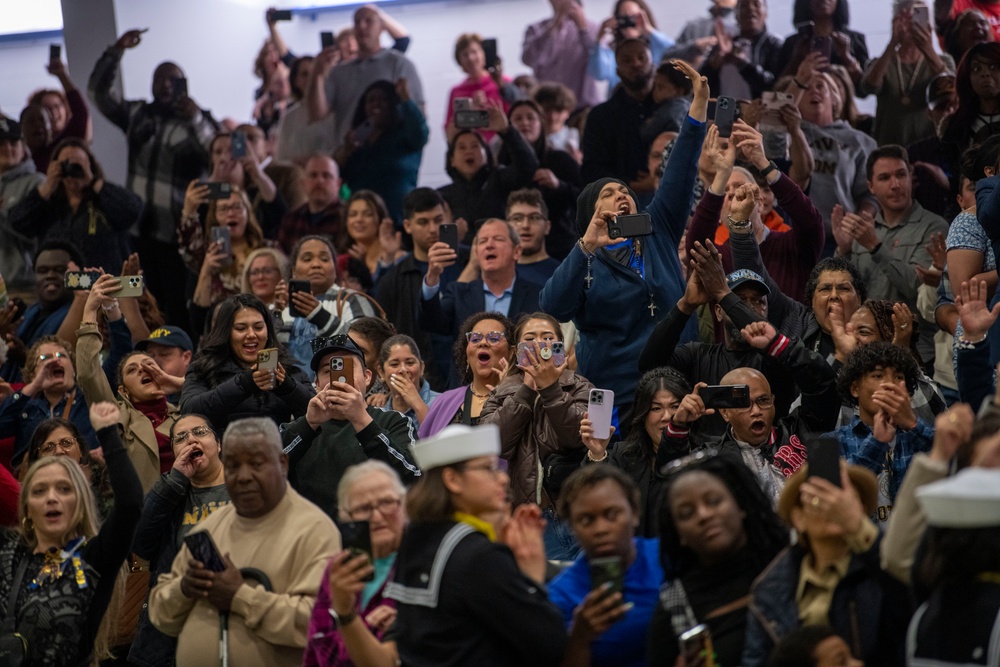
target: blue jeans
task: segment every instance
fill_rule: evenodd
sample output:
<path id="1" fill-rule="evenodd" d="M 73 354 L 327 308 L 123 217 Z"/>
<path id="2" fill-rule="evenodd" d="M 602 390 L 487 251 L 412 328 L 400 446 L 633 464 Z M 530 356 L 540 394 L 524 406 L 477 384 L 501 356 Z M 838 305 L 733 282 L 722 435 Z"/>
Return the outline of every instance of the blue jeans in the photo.
<path id="1" fill-rule="evenodd" d="M 543 511 L 543 515 L 547 523 L 543 535 L 546 558 L 552 560 L 570 561 L 575 559 L 581 550 L 573 534 L 568 525 L 560 519 L 554 509 L 549 508 Z"/>

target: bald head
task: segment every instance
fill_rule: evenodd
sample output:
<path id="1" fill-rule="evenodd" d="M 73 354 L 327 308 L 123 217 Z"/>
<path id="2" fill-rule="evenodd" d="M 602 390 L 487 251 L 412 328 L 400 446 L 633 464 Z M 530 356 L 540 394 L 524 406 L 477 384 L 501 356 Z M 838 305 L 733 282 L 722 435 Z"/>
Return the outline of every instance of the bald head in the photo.
<path id="1" fill-rule="evenodd" d="M 734 438 L 754 446 L 759 446 L 768 441 L 775 416 L 775 410 L 769 382 L 758 370 L 742 366 L 727 373 L 719 383 L 724 385 L 745 384 L 749 387 L 750 408 L 721 408 L 718 413 L 730 424 Z"/>
<path id="2" fill-rule="evenodd" d="M 743 367 L 732 370 L 728 373 L 720 380 L 720 384 L 724 385 L 743 384 L 752 384 L 754 381 L 763 383 L 767 390 L 770 391 L 770 386 L 765 376 L 759 371 L 755 369 L 747 367 Z"/>

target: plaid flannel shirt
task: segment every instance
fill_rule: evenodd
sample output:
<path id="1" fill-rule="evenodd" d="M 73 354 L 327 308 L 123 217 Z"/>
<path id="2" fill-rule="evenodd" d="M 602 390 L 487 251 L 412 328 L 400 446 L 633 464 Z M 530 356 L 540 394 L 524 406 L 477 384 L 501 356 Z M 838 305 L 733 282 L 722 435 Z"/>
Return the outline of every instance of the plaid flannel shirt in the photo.
<path id="1" fill-rule="evenodd" d="M 894 440 L 888 444 L 877 440 L 870 428 L 856 416 L 851 423 L 829 434 L 840 442 L 841 453 L 848 463 L 859 465 L 870 470 L 877 475 L 884 471 L 889 473 L 889 499 L 894 500 L 915 453 L 930 451 L 934 436 L 934 429 L 919 418 L 914 429 L 906 430 L 897 428 Z"/>

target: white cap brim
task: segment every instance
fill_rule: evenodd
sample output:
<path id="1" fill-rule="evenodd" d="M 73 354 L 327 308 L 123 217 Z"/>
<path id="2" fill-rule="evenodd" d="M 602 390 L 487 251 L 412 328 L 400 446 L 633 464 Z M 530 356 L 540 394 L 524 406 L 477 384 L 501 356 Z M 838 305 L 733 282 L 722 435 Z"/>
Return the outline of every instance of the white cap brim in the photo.
<path id="1" fill-rule="evenodd" d="M 410 448 L 418 465 L 422 470 L 426 470 L 459 463 L 483 456 L 499 456 L 500 452 L 499 429 L 495 424 L 488 424 L 474 427 L 458 424 L 448 426 L 431 438 L 417 442 Z"/>
<path id="2" fill-rule="evenodd" d="M 946 528 L 976 528 L 1000 526 L 1000 469 L 967 468 L 948 478 L 923 486 L 916 491 L 917 497 L 927 516 L 928 525 Z"/>

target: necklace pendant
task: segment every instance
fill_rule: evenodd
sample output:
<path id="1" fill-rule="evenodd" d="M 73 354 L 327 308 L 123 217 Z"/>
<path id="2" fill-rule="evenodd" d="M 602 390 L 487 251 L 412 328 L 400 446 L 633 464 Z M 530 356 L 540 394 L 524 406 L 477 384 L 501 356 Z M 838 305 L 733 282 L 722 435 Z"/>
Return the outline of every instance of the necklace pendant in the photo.
<path id="1" fill-rule="evenodd" d="M 655 317 L 655 312 L 658 308 L 655 304 L 652 299 L 651 299 L 647 308 L 649 309 L 651 317 Z"/>
<path id="2" fill-rule="evenodd" d="M 591 286 L 592 282 L 592 276 L 588 273 L 585 279 L 586 287 L 588 290 Z"/>
<path id="3" fill-rule="evenodd" d="M 900 102 L 903 106 L 908 107 L 909 107 L 912 101 L 910 97 L 907 95 L 905 95 L 900 98 Z"/>

